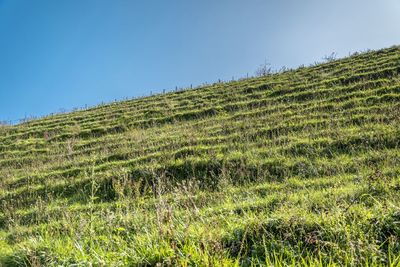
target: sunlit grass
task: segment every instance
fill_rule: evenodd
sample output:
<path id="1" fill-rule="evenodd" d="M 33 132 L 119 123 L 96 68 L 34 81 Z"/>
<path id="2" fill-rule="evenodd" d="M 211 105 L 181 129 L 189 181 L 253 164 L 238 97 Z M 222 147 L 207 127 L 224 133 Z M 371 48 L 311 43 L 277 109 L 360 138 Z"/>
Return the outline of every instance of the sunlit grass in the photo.
<path id="1" fill-rule="evenodd" d="M 375 52 L 364 53 L 318 65 L 226 83 L 218 83 L 199 88 L 109 104 L 75 112 L 55 115 L 13 126 L 0 126 L 0 265 L 9 266 L 309 266 L 400 266 L 400 260 L 400 51 L 398 46 Z"/>

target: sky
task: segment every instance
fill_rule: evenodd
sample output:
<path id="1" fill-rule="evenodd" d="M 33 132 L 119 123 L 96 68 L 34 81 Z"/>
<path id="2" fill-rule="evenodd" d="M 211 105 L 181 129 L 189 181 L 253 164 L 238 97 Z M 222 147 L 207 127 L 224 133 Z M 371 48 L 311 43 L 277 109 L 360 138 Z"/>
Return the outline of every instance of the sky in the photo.
<path id="1" fill-rule="evenodd" d="M 195 86 L 216 81 L 242 77 L 253 74 L 260 65 L 267 61 L 275 69 L 311 64 L 334 52 L 341 58 L 353 52 L 400 45 L 400 0 L 337 0 L 333 1 L 311 0 L 150 0 L 142 1 L 126 0 L 0 0 L 0 120 L 16 123 L 23 118 L 48 114 L 125 98 L 139 97 L 179 87 Z"/>

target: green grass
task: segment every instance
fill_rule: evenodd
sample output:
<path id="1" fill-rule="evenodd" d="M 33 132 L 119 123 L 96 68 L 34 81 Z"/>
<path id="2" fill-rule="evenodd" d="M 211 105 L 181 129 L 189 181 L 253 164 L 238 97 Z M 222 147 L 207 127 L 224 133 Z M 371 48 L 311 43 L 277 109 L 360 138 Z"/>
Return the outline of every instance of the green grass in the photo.
<path id="1" fill-rule="evenodd" d="M 109 104 L 69 113 L 53 115 L 11 126 L 0 126 L 0 266 L 317 266 L 400 266 L 400 48 L 394 47 L 354 55 L 347 58 L 259 77 L 209 85 L 198 88 Z"/>

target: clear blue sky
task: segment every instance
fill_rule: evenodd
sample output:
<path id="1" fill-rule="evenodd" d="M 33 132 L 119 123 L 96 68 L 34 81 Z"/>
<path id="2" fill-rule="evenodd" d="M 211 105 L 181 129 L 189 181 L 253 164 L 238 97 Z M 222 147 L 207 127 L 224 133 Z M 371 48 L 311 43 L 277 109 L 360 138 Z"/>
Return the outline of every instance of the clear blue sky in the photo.
<path id="1" fill-rule="evenodd" d="M 126 97 L 142 96 L 154 92 L 203 83 L 251 74 L 266 60 L 276 68 L 283 66 L 293 67 L 317 61 L 334 51 L 341 57 L 355 51 L 385 47 L 400 43 L 400 0 L 338 0 L 332 1 L 310 0 L 167 0 L 0 0 L 0 120 L 15 120 L 32 115 L 39 116 L 65 109 L 96 104 Z"/>

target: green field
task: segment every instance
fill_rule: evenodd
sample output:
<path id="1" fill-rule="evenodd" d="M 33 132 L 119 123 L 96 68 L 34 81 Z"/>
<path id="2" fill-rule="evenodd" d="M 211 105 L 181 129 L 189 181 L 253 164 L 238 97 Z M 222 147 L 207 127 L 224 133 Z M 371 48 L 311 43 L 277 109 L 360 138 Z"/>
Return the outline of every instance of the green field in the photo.
<path id="1" fill-rule="evenodd" d="M 400 266 L 400 46 L 381 50 L 359 53 L 346 58 L 259 77 L 209 85 L 203 87 L 108 104 L 84 110 L 50 116 L 14 125 L 0 127 L 0 266 L 312 266 Z"/>

